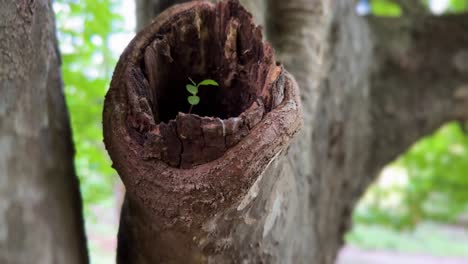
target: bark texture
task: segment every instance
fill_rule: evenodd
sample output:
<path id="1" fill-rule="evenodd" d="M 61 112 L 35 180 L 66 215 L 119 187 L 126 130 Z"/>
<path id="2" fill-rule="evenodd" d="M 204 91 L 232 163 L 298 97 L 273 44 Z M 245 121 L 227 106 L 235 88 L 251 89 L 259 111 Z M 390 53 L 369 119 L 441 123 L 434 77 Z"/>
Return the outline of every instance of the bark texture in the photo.
<path id="1" fill-rule="evenodd" d="M 265 33 L 275 50 L 275 56 L 295 78 L 299 84 L 304 116 L 304 126 L 288 150 L 272 158 L 266 169 L 249 183 L 249 192 L 239 198 L 235 207 L 226 207 L 221 210 L 211 209 L 214 214 L 203 219 L 202 229 L 205 235 L 193 237 L 202 255 L 208 258 L 191 258 L 192 263 L 309 263 L 332 264 L 343 241 L 343 235 L 349 228 L 353 207 L 380 169 L 419 138 L 432 132 L 445 122 L 453 120 L 466 120 L 468 116 L 467 68 L 466 49 L 468 45 L 466 26 L 467 15 L 432 17 L 414 11 L 413 4 L 404 5 L 405 12 L 411 15 L 396 19 L 391 19 L 357 16 L 354 11 L 353 1 L 299 0 L 246 0 L 242 2 L 262 25 Z M 130 194 L 126 202 L 127 209 L 122 212 L 122 228 L 141 227 L 152 207 L 137 201 Z M 172 254 L 170 250 L 154 252 L 152 246 L 158 239 L 135 237 L 132 241 L 139 239 L 146 242 L 149 247 L 136 249 L 134 253 L 143 258 L 152 254 Z M 140 1 L 139 10 L 153 10 L 155 16 L 169 4 L 154 0 Z M 139 14 L 139 28 L 148 23 L 145 19 L 153 16 Z M 177 250 L 179 255 L 192 254 L 184 246 Z M 180 241 L 177 236 L 168 236 L 164 241 Z M 133 234 L 144 234 L 148 229 L 142 229 Z M 179 185 L 173 181 L 170 186 L 174 187 Z M 211 244 L 202 241 L 218 241 Z M 168 218 L 177 219 L 177 214 Z"/>
<path id="2" fill-rule="evenodd" d="M 78 183 L 73 166 L 73 148 L 71 140 L 70 125 L 63 95 L 60 71 L 60 60 L 55 33 L 55 25 L 51 1 L 46 0 L 28 1 L 0 0 L 0 19 L 0 263 L 11 264 L 87 263 L 86 245 L 81 211 L 82 209 Z"/>
<path id="3" fill-rule="evenodd" d="M 263 208 L 263 200 L 258 204 L 251 203 L 258 193 L 247 194 L 248 190 L 261 176 L 275 157 L 284 156 L 283 151 L 301 123 L 298 89 L 294 80 L 274 59 L 271 47 L 262 41 L 261 31 L 253 23 L 252 17 L 235 0 L 215 4 L 204 2 L 195 2 L 174 7 L 164 12 L 138 34 L 124 52 L 118 64 L 105 102 L 104 117 L 104 135 L 106 147 L 127 189 L 119 233 L 118 263 L 202 263 L 206 262 L 225 263 L 244 258 L 268 263 L 269 256 L 256 254 L 261 242 L 268 233 L 258 224 L 254 225 L 244 218 L 245 212 L 255 206 Z M 189 109 L 185 87 L 189 76 L 197 80 L 205 76 L 218 80 L 221 87 L 199 92 L 203 102 L 196 106 L 192 114 L 177 113 Z M 268 222 L 268 216 L 259 213 L 255 221 Z M 231 239 L 236 234 L 248 237 L 249 245 L 242 239 Z M 268 178 L 263 181 L 275 182 Z"/>

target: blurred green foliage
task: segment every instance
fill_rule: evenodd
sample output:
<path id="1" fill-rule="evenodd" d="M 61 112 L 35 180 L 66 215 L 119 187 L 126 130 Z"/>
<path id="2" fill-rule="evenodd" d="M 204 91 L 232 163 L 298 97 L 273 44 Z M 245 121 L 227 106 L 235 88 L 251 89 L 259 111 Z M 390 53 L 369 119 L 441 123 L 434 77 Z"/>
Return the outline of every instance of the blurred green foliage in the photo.
<path id="1" fill-rule="evenodd" d="M 398 4 L 391 0 L 370 0 L 370 12 L 374 15 L 378 16 L 391 17 L 398 17 L 402 15 L 402 10 Z M 468 11 L 468 0 L 448 0 L 447 7 L 444 13 L 456 13 Z M 421 0 L 424 6 L 429 7 L 431 0 Z"/>
<path id="2" fill-rule="evenodd" d="M 390 166 L 402 167 L 407 175 L 404 181 L 399 180 L 394 184 L 387 184 L 377 183 L 372 186 L 355 212 L 354 217 L 358 223 L 374 223 L 386 225 L 400 229 L 413 227 L 422 221 L 429 220 L 452 223 L 468 211 L 468 136 L 462 126 L 457 123 L 450 123 L 441 128 L 434 134 L 419 141 Z"/>
<path id="3" fill-rule="evenodd" d="M 109 47 L 111 35 L 122 30 L 123 18 L 115 12 L 119 1 L 113 0 L 58 0 L 53 4 L 56 14 L 58 34 L 62 58 L 62 74 L 65 85 L 66 100 L 70 114 L 76 152 L 75 165 L 80 181 L 80 185 L 85 207 L 85 212 L 89 209 L 89 205 L 97 203 L 112 197 L 112 190 L 116 176 L 104 148 L 102 140 L 102 129 L 101 120 L 104 96 L 108 88 L 112 71 L 116 61 L 116 57 L 111 51 Z"/>
<path id="4" fill-rule="evenodd" d="M 372 0 L 371 3 L 371 13 L 374 15 L 378 16 L 393 17 L 397 17 L 401 16 L 402 12 L 400 6 L 390 0 Z"/>
<path id="5" fill-rule="evenodd" d="M 468 0 L 450 0 L 449 10 L 452 12 L 463 12 L 468 10 Z"/>
<path id="6" fill-rule="evenodd" d="M 390 166 L 399 169 L 400 173 L 395 173 L 393 183 L 388 183 L 388 179 L 373 184 L 354 212 L 354 221 L 359 224 L 379 224 L 398 229 L 413 228 L 422 221 L 429 220 L 441 222 L 452 222 L 468 211 L 468 137 L 458 123 L 451 123 L 439 129 L 436 133 L 421 140 L 412 146 L 407 152 L 403 154 Z M 390 0 L 371 0 L 370 2 L 362 1 L 370 4 L 370 11 L 373 15 L 391 17 L 397 17 L 403 15 L 399 5 Z M 468 0 L 449 0 L 446 6 L 442 9 L 444 13 L 468 12 Z M 422 0 L 426 7 L 429 8 L 430 0 Z M 403 178 L 398 174 L 404 173 Z"/>

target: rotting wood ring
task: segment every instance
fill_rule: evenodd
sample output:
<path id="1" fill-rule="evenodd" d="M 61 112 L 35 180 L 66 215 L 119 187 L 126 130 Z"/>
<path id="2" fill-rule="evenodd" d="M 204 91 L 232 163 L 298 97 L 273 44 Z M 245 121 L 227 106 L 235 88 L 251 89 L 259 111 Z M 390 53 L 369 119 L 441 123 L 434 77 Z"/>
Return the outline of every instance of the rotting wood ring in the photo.
<path id="1" fill-rule="evenodd" d="M 115 168 L 124 182 L 128 194 L 158 220 L 153 229 L 166 229 L 176 226 L 189 230 L 200 226 L 206 218 L 237 203 L 275 155 L 286 147 L 289 141 L 300 128 L 302 121 L 297 85 L 291 75 L 275 62 L 272 47 L 262 41 L 261 29 L 254 25 L 251 15 L 236 1 L 221 2 L 217 4 L 196 1 L 172 7 L 161 14 L 132 40 L 121 56 L 114 73 L 109 91 L 106 97 L 103 118 L 105 144 Z M 218 81 L 221 85 L 200 90 L 201 103 L 195 107 L 193 114 L 184 114 L 189 108 L 185 86 L 189 77 L 198 81 L 204 78 L 210 78 Z"/>

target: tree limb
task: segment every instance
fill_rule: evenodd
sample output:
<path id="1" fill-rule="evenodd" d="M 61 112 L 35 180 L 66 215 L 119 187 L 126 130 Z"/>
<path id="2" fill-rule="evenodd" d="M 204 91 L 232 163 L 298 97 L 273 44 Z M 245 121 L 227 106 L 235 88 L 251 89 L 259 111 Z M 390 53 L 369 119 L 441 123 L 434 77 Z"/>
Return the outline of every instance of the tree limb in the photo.
<path id="1" fill-rule="evenodd" d="M 395 158 L 419 138 L 432 132 L 443 124 L 452 120 L 468 120 L 468 14 L 460 15 L 414 17 L 407 20 L 401 19 L 369 18 L 368 22 L 371 26 L 375 42 L 374 50 L 377 60 L 371 79 L 372 117 L 375 134 L 372 148 L 377 161 L 375 166 L 382 166 Z"/>
<path id="2" fill-rule="evenodd" d="M 423 4 L 421 0 L 394 0 L 392 1 L 399 5 L 402 10 L 404 15 L 420 15 L 429 13 L 429 11 L 427 7 Z"/>

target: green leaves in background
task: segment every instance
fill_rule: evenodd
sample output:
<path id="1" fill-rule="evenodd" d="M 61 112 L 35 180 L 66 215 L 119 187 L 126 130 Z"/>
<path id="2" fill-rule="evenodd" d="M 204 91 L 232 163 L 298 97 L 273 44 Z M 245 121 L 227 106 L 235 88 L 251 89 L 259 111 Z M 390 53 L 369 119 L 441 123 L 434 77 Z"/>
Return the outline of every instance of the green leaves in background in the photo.
<path id="1" fill-rule="evenodd" d="M 463 212 L 468 209 L 468 135 L 464 133 L 459 124 L 453 123 L 442 128 L 435 134 L 431 137 L 423 140 L 411 148 L 409 152 L 402 156 L 398 162 L 407 169 L 410 179 L 405 197 L 405 201 L 412 209 L 409 213 L 411 223 L 415 224 L 417 219 L 430 219 L 438 221 L 452 221 Z"/>
<path id="2" fill-rule="evenodd" d="M 399 5 L 391 0 L 370 0 L 370 5 L 371 13 L 376 16 L 391 17 L 398 17 L 403 15 L 402 11 Z M 468 11 L 468 0 L 449 0 L 446 7 L 442 9 L 444 13 L 457 13 L 464 12 Z M 430 5 L 432 0 L 420 0 L 427 9 Z M 441 3 L 438 4 L 440 7 Z"/>
<path id="3" fill-rule="evenodd" d="M 371 12 L 372 14 L 377 16 L 392 17 L 398 17 L 402 15 L 402 13 L 401 9 L 399 5 L 389 0 L 372 0 L 371 3 Z"/>
<path id="4" fill-rule="evenodd" d="M 426 137 L 415 144 L 395 162 L 392 166 L 403 168 L 407 174 L 407 178 L 400 184 L 383 186 L 378 184 L 372 186 L 355 212 L 354 217 L 358 223 L 381 224 L 400 229 L 413 227 L 425 220 L 430 220 L 445 223 L 451 223 L 457 221 L 463 214 L 468 212 L 468 136 L 463 130 L 458 123 L 450 123 L 440 129 L 430 137 Z"/>
<path id="5" fill-rule="evenodd" d="M 123 18 L 116 14 L 117 0 L 86 0 L 82 1 L 68 0 L 56 0 L 54 6 L 56 13 L 59 42 L 62 55 L 62 72 L 65 85 L 66 100 L 71 117 L 72 128 L 76 152 L 75 163 L 81 186 L 81 190 L 84 201 L 85 209 L 89 210 L 88 206 L 102 201 L 111 197 L 112 193 L 112 188 L 116 179 L 115 173 L 110 166 L 110 162 L 103 146 L 102 129 L 101 121 L 104 95 L 108 88 L 112 71 L 116 61 L 116 57 L 111 51 L 109 47 L 110 38 L 113 33 L 122 31 Z"/>
<path id="6" fill-rule="evenodd" d="M 455 122 L 443 127 L 433 135 L 425 138 L 418 142 L 406 153 L 401 156 L 391 167 L 400 168 L 408 176 L 404 184 L 399 184 L 383 186 L 378 184 L 373 185 L 359 205 L 354 213 L 354 220 L 360 224 L 383 224 L 397 229 L 410 228 L 425 220 L 430 220 L 442 222 L 453 222 L 462 214 L 468 212 L 468 137 Z M 397 17 L 403 15 L 399 5 L 390 0 L 370 0 L 371 13 L 376 16 Z M 468 12 L 468 0 L 450 0 L 447 6 L 442 9 L 442 13 Z M 430 8 L 431 0 L 421 0 L 426 8 Z"/>
<path id="7" fill-rule="evenodd" d="M 464 12 L 468 11 L 468 0 L 450 0 L 450 11 L 455 12 Z"/>

